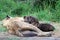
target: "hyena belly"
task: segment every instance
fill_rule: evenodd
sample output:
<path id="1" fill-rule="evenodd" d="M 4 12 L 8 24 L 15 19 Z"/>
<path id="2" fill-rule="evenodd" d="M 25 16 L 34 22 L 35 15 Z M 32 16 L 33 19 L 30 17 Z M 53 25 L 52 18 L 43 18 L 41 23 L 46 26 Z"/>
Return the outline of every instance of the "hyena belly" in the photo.
<path id="1" fill-rule="evenodd" d="M 33 37 L 38 36 L 36 32 L 32 31 L 22 31 L 24 32 L 20 32 L 22 33 L 24 37 Z"/>

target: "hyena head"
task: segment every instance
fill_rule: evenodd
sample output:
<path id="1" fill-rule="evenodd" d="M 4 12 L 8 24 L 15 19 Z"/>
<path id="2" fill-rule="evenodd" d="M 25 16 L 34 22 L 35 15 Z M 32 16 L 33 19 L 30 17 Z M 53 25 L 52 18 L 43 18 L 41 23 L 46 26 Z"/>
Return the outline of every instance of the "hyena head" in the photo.
<path id="1" fill-rule="evenodd" d="M 35 26 L 38 26 L 39 22 L 38 19 L 32 16 L 24 16 L 24 21 Z"/>
<path id="2" fill-rule="evenodd" d="M 35 23 L 40 23 L 37 21 L 39 20 L 34 17 L 30 16 L 24 16 L 24 21 L 30 23 L 30 24 Z"/>

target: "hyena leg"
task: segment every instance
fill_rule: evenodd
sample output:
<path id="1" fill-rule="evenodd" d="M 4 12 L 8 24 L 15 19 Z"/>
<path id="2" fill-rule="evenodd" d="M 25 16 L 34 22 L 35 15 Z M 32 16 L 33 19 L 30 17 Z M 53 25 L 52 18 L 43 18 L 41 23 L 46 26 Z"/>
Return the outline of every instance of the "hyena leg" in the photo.
<path id="1" fill-rule="evenodd" d="M 31 29 L 37 32 L 38 36 L 42 35 L 46 35 L 51 33 L 49 32 L 44 32 L 42 31 L 38 28 L 34 26 L 30 27 L 25 27 L 22 29 Z"/>
<path id="2" fill-rule="evenodd" d="M 21 29 L 31 29 L 37 32 L 38 35 L 45 35 L 49 34 L 51 32 L 46 32 L 46 33 L 42 31 L 38 28 L 37 27 L 27 23 L 23 22 L 16 22 L 15 20 L 15 25 Z M 45 33 L 46 34 L 44 34 L 44 33 Z"/>
<path id="3" fill-rule="evenodd" d="M 17 33 L 13 30 L 8 30 L 8 33 L 15 35 L 17 34 L 14 33 Z"/>
<path id="4" fill-rule="evenodd" d="M 20 31 L 19 33 L 19 30 L 16 30 L 16 35 L 22 37 L 23 37 L 23 35 Z"/>
<path id="5" fill-rule="evenodd" d="M 38 36 L 43 35 L 48 35 L 52 33 L 50 32 L 44 32 L 42 31 L 38 28 L 34 26 L 30 29 L 32 29 L 36 31 L 38 35 Z"/>
<path id="6" fill-rule="evenodd" d="M 30 24 L 24 22 L 20 22 L 14 21 L 15 26 L 19 27 L 21 29 L 31 29 L 39 33 L 43 32 L 38 28 L 37 27 Z"/>
<path id="7" fill-rule="evenodd" d="M 13 35 L 16 35 L 21 37 L 22 35 L 23 37 L 22 33 L 21 33 L 17 30 L 13 30 L 9 29 L 8 32 L 9 33 Z"/>
<path id="8" fill-rule="evenodd" d="M 36 31 L 37 33 L 41 33 L 42 31 L 38 28 L 34 26 L 35 27 L 31 26 L 33 27 L 25 27 L 21 29 L 30 29 Z"/>

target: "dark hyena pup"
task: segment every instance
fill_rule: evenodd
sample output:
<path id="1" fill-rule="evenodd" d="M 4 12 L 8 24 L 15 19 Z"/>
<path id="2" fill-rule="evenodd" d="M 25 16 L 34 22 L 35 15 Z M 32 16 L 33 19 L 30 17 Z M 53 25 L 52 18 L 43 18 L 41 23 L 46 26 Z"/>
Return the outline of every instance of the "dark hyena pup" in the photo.
<path id="1" fill-rule="evenodd" d="M 55 29 L 51 24 L 43 23 L 39 23 L 39 20 L 37 18 L 30 16 L 24 16 L 24 21 L 35 26 L 36 26 L 41 30 L 45 32 L 55 31 L 53 30 Z"/>

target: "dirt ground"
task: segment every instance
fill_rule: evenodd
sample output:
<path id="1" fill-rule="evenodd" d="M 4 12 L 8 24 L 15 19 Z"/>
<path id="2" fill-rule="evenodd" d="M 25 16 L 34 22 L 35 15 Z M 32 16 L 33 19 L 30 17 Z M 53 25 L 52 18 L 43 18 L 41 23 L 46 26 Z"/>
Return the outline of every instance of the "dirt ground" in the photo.
<path id="1" fill-rule="evenodd" d="M 60 37 L 60 23 L 51 23 L 55 28 L 54 34 L 53 37 Z"/>

